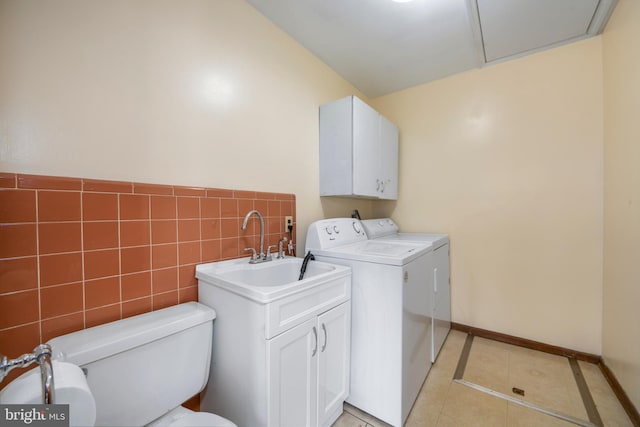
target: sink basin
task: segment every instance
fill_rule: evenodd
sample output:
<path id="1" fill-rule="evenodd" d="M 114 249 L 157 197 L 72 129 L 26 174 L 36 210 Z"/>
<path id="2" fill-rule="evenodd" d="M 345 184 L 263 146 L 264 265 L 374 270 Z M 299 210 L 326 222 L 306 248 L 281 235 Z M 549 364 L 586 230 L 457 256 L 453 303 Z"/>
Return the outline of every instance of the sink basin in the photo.
<path id="1" fill-rule="evenodd" d="M 298 280 L 303 259 L 294 257 L 286 257 L 282 259 L 275 259 L 271 261 L 257 264 L 249 264 L 249 258 L 244 258 L 198 265 L 196 267 L 196 278 L 207 283 L 221 287 L 259 302 L 264 303 L 308 289 L 315 286 L 319 286 L 333 279 L 350 275 L 349 267 L 314 261 L 309 261 L 303 280 Z"/>

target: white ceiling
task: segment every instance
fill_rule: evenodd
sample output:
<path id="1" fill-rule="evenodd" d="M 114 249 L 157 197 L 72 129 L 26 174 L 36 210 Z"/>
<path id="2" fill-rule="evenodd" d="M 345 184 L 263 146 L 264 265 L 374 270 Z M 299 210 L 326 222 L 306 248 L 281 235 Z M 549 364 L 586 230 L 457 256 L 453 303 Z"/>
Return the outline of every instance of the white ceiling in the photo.
<path id="1" fill-rule="evenodd" d="M 441 78 L 452 74 L 521 56 L 600 34 L 618 0 L 416 0 L 406 3 L 396 3 L 390 0 L 245 0 L 370 98 L 375 97 Z"/>

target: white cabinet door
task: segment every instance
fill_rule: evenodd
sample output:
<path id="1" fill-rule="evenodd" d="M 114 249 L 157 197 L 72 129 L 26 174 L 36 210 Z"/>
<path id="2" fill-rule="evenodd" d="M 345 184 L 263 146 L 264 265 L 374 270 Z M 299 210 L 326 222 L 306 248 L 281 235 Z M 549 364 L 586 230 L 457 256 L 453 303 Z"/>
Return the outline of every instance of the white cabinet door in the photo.
<path id="1" fill-rule="evenodd" d="M 379 113 L 358 98 L 353 96 L 353 155 L 352 159 L 353 163 L 353 190 L 354 194 L 364 196 L 378 197 L 380 174 L 379 176 L 380 164 L 380 117 Z"/>
<path id="2" fill-rule="evenodd" d="M 352 159 L 353 153 L 352 145 L 353 131 L 353 103 L 351 97 L 347 97 L 321 106 L 319 114 L 320 118 L 319 128 L 320 134 L 319 154 L 320 168 L 320 196 L 349 195 L 354 194 L 352 177 L 353 173 L 353 163 Z"/>
<path id="3" fill-rule="evenodd" d="M 318 426 L 324 426 L 331 425 L 335 420 L 335 414 L 342 412 L 343 402 L 349 393 L 350 347 L 351 315 L 350 302 L 346 302 L 324 313 L 318 317 L 318 328 L 319 334 L 318 341 L 319 349 L 318 392 Z"/>
<path id="4" fill-rule="evenodd" d="M 398 146 L 399 132 L 397 126 L 382 116 L 380 116 L 380 169 L 379 198 L 384 199 L 396 200 L 398 196 Z"/>
<path id="5" fill-rule="evenodd" d="M 272 427 L 294 427 L 315 426 L 317 422 L 317 368 L 319 350 L 318 345 L 318 330 L 315 317 L 267 341 L 268 423 Z M 250 371 L 246 375 L 253 375 Z"/>

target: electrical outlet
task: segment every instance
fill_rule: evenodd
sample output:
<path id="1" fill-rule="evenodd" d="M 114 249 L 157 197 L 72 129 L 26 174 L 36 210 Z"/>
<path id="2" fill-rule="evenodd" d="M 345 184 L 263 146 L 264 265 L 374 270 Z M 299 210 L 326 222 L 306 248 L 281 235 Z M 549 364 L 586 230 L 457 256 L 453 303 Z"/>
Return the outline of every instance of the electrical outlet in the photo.
<path id="1" fill-rule="evenodd" d="M 285 227 L 284 231 L 287 232 L 289 231 L 289 227 L 292 227 L 293 225 L 293 217 L 291 216 L 285 216 Z"/>

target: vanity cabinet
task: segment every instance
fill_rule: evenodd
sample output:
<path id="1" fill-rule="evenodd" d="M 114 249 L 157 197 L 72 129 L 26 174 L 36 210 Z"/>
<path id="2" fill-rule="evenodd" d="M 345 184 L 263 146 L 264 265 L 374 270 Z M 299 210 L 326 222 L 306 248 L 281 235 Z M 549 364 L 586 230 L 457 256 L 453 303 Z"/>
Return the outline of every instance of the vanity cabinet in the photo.
<path id="1" fill-rule="evenodd" d="M 346 196 L 397 200 L 398 188 L 398 128 L 391 122 L 356 96 L 350 96 L 320 106 L 320 196 Z"/>
<path id="2" fill-rule="evenodd" d="M 344 399 L 348 396 L 349 382 L 350 308 L 348 302 L 343 304 L 285 332 L 267 342 L 269 385 L 269 426 L 329 426 L 335 421 L 334 414 L 341 413 Z"/>
<path id="3" fill-rule="evenodd" d="M 272 298 L 252 298 L 198 276 L 199 301 L 216 310 L 216 318 L 213 327 L 212 362 L 206 387 L 201 394 L 201 410 L 216 413 L 232 421 L 239 426 L 285 427 L 290 426 L 300 427 L 331 426 L 342 413 L 344 400 L 349 396 L 351 312 L 351 271 L 343 266 L 334 266 L 336 272 L 335 277 L 317 284 L 310 282 L 291 294 Z M 322 264 L 327 264 L 314 261 L 306 272 Z"/>

